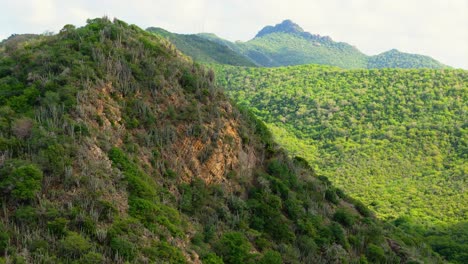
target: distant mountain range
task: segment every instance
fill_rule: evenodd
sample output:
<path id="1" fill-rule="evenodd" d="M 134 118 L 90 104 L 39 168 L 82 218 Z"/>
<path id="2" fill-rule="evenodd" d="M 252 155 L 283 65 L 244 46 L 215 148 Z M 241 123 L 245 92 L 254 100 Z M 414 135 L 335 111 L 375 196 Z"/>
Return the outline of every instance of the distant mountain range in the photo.
<path id="1" fill-rule="evenodd" d="M 309 64 L 319 64 L 336 66 L 344 68 L 450 68 L 428 56 L 400 52 L 395 49 L 373 56 L 369 56 L 363 53 L 355 47 L 345 42 L 335 42 L 328 36 L 322 36 L 304 31 L 301 27 L 290 20 L 286 20 L 274 26 L 267 26 L 260 30 L 254 38 L 246 42 L 231 42 L 209 33 L 205 33 L 189 35 L 177 34 L 158 28 L 150 28 L 146 30 L 167 38 L 179 49 L 186 54 L 201 62 L 248 66 L 255 65 L 269 67 Z"/>
<path id="2" fill-rule="evenodd" d="M 151 27 L 146 30 L 166 38 L 171 42 L 180 50 L 187 55 L 191 56 L 194 60 L 209 63 L 217 63 L 238 66 L 255 66 L 256 64 L 247 57 L 229 47 L 229 46 L 212 41 L 210 38 L 206 37 L 202 34 L 196 35 L 187 35 L 171 33 L 161 28 Z"/>

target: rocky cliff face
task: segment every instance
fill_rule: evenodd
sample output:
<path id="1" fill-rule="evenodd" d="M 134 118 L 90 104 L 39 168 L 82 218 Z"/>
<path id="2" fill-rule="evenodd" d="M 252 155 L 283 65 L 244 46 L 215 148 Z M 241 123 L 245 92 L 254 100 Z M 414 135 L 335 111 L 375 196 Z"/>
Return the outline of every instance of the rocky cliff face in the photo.
<path id="1" fill-rule="evenodd" d="M 165 136 L 173 137 L 172 142 L 162 149 L 160 154 L 163 160 L 167 161 L 183 182 L 189 182 L 196 178 L 200 178 L 209 184 L 218 184 L 226 181 L 226 174 L 232 171 L 242 171 L 247 175 L 252 175 L 251 171 L 258 163 L 255 152 L 251 147 L 243 144 L 239 132 L 240 122 L 234 118 L 235 112 L 228 101 L 220 102 L 215 111 L 219 118 L 214 121 L 203 122 L 196 124 L 189 122 L 177 122 L 160 130 L 173 134 Z M 125 139 L 125 133 L 129 130 L 136 134 L 145 132 L 138 128 L 128 130 L 122 117 L 122 110 L 118 100 L 123 100 L 124 96 L 114 88 L 110 82 L 100 88 L 79 94 L 79 103 L 76 114 L 77 120 L 87 123 L 94 131 L 92 139 L 92 157 L 105 163 L 109 161 L 99 147 L 99 138 L 103 137 L 108 139 L 107 143 L 112 145 L 121 147 Z M 190 107 L 182 94 L 168 96 L 166 103 L 161 104 L 157 107 L 163 111 L 172 110 L 174 115 L 181 114 L 179 109 Z M 151 163 L 151 147 L 140 146 L 141 150 L 140 160 L 143 164 L 156 170 L 155 165 Z M 148 106 L 152 104 L 154 99 L 152 95 L 141 92 L 136 95 Z M 164 114 L 156 110 L 154 114 L 158 120 L 165 119 Z M 167 92 L 173 93 L 177 88 L 173 86 L 167 86 Z M 197 118 L 202 119 L 201 112 L 197 112 Z M 200 111 L 200 104 L 197 109 L 190 109 L 196 111 Z M 161 97 L 157 97 L 159 101 L 164 101 Z M 201 137 L 200 133 L 208 133 Z M 161 90 L 159 94 L 166 92 Z"/>

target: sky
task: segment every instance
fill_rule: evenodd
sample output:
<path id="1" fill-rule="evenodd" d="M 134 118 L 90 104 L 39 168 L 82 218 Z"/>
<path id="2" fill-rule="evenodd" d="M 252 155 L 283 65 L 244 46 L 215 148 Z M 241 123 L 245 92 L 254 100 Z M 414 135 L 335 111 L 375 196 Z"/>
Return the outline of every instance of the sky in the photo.
<path id="1" fill-rule="evenodd" d="M 85 25 L 86 19 L 107 16 L 111 18 L 117 18 L 144 28 L 152 26 L 161 27 L 174 33 L 190 33 L 209 32 L 232 41 L 246 41 L 254 37 L 257 32 L 266 25 L 275 25 L 286 19 L 290 19 L 312 34 L 318 34 L 331 37 L 336 41 L 348 42 L 370 56 L 395 48 L 401 51 L 428 55 L 452 67 L 468 69 L 468 0 L 167 0 L 0 0 L 0 39 L 4 39 L 14 33 L 32 33 L 57 32 L 66 24 L 81 26 Z"/>

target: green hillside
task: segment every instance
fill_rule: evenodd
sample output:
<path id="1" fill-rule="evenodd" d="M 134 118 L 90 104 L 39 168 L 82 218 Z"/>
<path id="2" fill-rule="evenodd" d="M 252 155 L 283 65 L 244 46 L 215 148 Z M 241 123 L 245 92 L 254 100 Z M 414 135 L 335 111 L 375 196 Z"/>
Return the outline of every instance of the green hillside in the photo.
<path id="1" fill-rule="evenodd" d="M 260 65 L 268 67 L 294 65 L 311 63 L 338 66 L 344 68 L 362 68 L 366 67 L 366 56 L 355 48 L 347 44 L 341 43 L 336 43 L 329 41 L 314 41 L 299 35 L 289 33 L 275 32 L 261 37 L 257 37 L 247 42 L 238 44 L 244 54 Z"/>
<path id="2" fill-rule="evenodd" d="M 228 47 L 232 50 L 240 54 L 242 53 L 241 48 L 235 43 L 237 42 L 232 42 L 221 38 L 215 34 L 211 33 L 198 33 L 196 35 L 201 37 L 212 41 L 217 43 Z"/>
<path id="3" fill-rule="evenodd" d="M 416 231 L 427 236 L 435 249 L 453 261 L 465 264 L 468 259 L 468 231 L 468 194 L 466 190 L 468 181 L 468 72 L 461 70 L 407 70 L 397 69 L 375 70 L 344 70 L 337 68 L 310 65 L 276 68 L 248 68 L 217 66 L 218 83 L 226 88 L 229 94 L 237 103 L 249 107 L 261 120 L 265 121 L 279 142 L 293 155 L 304 157 L 318 173 L 327 176 L 335 184 L 376 211 L 379 217 L 406 226 L 410 232 Z"/>
<path id="4" fill-rule="evenodd" d="M 401 228 L 381 222 L 363 205 L 333 186 L 326 177 L 316 175 L 302 158 L 290 159 L 274 142 L 265 125 L 246 110 L 232 105 L 221 90 L 214 85 L 214 73 L 193 62 L 165 40 L 122 21 L 104 18 L 88 20 L 86 27 L 78 28 L 67 24 L 57 35 L 40 37 L 0 47 L 0 193 L 2 209 L 0 213 L 0 263 L 178 263 L 228 264 L 249 263 L 269 264 L 290 263 L 438 263 L 443 262 L 424 243 L 420 237 L 406 234 Z"/>
<path id="5" fill-rule="evenodd" d="M 368 58 L 368 68 L 430 68 L 435 69 L 446 68 L 448 67 L 444 65 L 430 57 L 421 55 L 406 53 L 401 52 L 395 49 L 388 51 Z"/>
<path id="6" fill-rule="evenodd" d="M 275 26 L 268 26 L 262 29 L 255 37 L 255 38 L 244 43 L 236 43 L 241 49 L 244 54 L 260 65 L 269 67 L 274 66 L 283 66 L 314 63 L 337 66 L 344 68 L 362 68 L 366 67 L 366 61 L 367 57 L 357 49 L 348 44 L 335 42 L 330 38 L 326 36 L 324 37 L 306 32 L 296 24 L 289 20 L 286 20 Z"/>
<path id="7" fill-rule="evenodd" d="M 165 37 L 170 41 L 181 51 L 185 54 L 192 57 L 196 61 L 208 63 L 216 63 L 240 66 L 255 66 L 255 64 L 248 58 L 236 52 L 225 45 L 221 45 L 206 38 L 196 35 L 187 35 L 171 33 L 163 29 L 151 27 L 146 31 Z"/>

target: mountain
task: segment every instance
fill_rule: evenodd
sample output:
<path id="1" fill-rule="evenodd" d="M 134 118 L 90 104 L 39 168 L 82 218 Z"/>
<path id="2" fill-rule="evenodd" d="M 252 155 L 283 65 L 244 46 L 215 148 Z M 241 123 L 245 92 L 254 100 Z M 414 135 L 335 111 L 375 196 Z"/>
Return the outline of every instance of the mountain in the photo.
<path id="1" fill-rule="evenodd" d="M 271 67 L 310 64 L 318 64 L 336 66 L 343 68 L 448 68 L 444 65 L 429 57 L 420 55 L 404 53 L 393 50 L 374 56 L 367 56 L 352 45 L 342 42 L 335 42 L 330 37 L 313 34 L 304 31 L 301 27 L 290 20 L 286 20 L 274 26 L 267 26 L 260 30 L 254 38 L 246 42 L 231 42 L 223 39 L 213 34 L 202 33 L 196 35 L 218 44 L 211 43 L 204 46 L 198 44 L 198 40 L 191 40 L 195 35 L 179 35 L 188 37 L 183 43 L 172 36 L 173 43 L 184 52 L 190 56 L 196 58 L 200 48 L 206 56 L 199 58 L 200 62 L 216 63 L 235 65 L 231 62 L 225 63 L 218 59 L 219 55 L 211 55 L 211 50 L 222 50 L 218 45 L 229 48 L 226 54 L 231 54 L 232 51 L 259 66 Z M 249 66 L 244 63 L 241 65 L 239 58 L 238 66 Z M 196 51 L 190 50 L 191 46 L 196 47 Z M 168 33 L 162 33 L 166 37 Z"/>
<path id="2" fill-rule="evenodd" d="M 357 49 L 348 44 L 340 42 L 335 42 L 330 38 L 326 36 L 313 35 L 304 31 L 301 27 L 289 20 L 286 20 L 275 26 L 268 26 L 264 28 L 251 40 L 244 43 L 237 43 L 242 49 L 244 54 L 260 65 L 269 67 L 274 66 L 282 66 L 302 64 L 322 64 L 338 66 L 344 68 L 361 68 L 366 67 L 366 56 Z"/>
<path id="3" fill-rule="evenodd" d="M 285 20 L 280 24 L 275 25 L 277 26 L 267 26 L 263 28 L 260 32 L 259 31 L 255 37 L 256 38 L 263 37 L 263 36 L 274 33 L 280 33 L 296 34 L 301 35 L 305 34 L 304 30 L 301 27 L 290 20 Z"/>
<path id="4" fill-rule="evenodd" d="M 79 28 L 67 24 L 57 35 L 39 37 L 8 48 L 0 47 L 0 192 L 2 208 L 0 215 L 0 261 L 8 263 L 329 263 L 441 263 L 441 259 L 427 248 L 419 236 L 405 234 L 403 229 L 376 219 L 368 208 L 333 186 L 326 177 L 317 175 L 303 158 L 290 158 L 275 144 L 267 127 L 247 110 L 231 104 L 221 89 L 216 86 L 214 72 L 195 63 L 163 39 L 121 20 L 89 19 L 86 26 Z"/>
<path id="5" fill-rule="evenodd" d="M 217 65 L 216 70 L 219 85 L 224 87 L 232 99 L 239 104 L 247 107 L 270 128 L 275 138 L 291 155 L 305 158 L 318 173 L 327 177 L 337 186 L 372 208 L 379 217 L 405 227 L 408 232 L 417 232 L 424 236 L 434 249 L 453 263 L 468 263 L 468 239 L 468 194 L 465 190 L 468 172 L 468 139 L 467 134 L 468 70 L 400 69 L 346 70 L 328 66 L 310 65 L 270 68 L 248 68 Z"/>
<path id="6" fill-rule="evenodd" d="M 198 35 L 185 35 L 172 33 L 160 28 L 150 27 L 146 31 L 165 37 L 170 41 L 180 50 L 184 53 L 192 57 L 194 60 L 209 63 L 217 63 L 238 66 L 255 66 L 255 64 L 248 58 L 236 52 L 225 45 L 221 45 L 208 39 Z"/>

